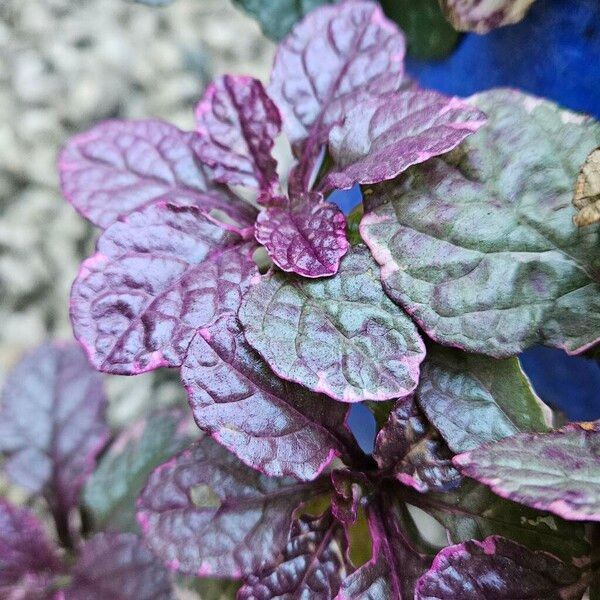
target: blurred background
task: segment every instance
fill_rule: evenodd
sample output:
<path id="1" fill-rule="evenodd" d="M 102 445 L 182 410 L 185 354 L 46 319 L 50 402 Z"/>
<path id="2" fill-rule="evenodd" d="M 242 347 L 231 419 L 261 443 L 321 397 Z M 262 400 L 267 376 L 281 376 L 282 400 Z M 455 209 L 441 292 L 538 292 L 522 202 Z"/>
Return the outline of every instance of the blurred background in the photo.
<path id="1" fill-rule="evenodd" d="M 23 352 L 49 336 L 68 338 L 71 334 L 68 313 L 68 292 L 80 260 L 91 252 L 96 233 L 59 197 L 55 162 L 59 147 L 71 134 L 86 129 L 96 121 L 111 117 L 135 118 L 162 117 L 185 129 L 193 128 L 193 108 L 209 78 L 222 72 L 245 73 L 267 80 L 275 45 L 261 33 L 259 25 L 227 0 L 177 0 L 166 7 L 151 7 L 128 0 L 0 0 L 0 379 Z M 424 85 L 461 96 L 498 85 L 510 85 L 554 99 L 565 106 L 600 116 L 600 0 L 537 0 L 524 22 L 483 35 L 457 35 L 441 17 L 436 0 L 382 0 L 385 10 L 406 30 L 410 45 L 409 72 Z M 521 359 L 539 394 L 552 405 L 561 407 L 573 418 L 600 418 L 600 369 L 596 360 L 569 358 L 558 350 L 532 349 Z M 161 371 L 134 378 L 110 377 L 111 420 L 116 426 L 159 404 L 168 404 L 183 395 L 173 375 Z M 341 205 L 351 205 L 356 196 L 337 197 Z"/>

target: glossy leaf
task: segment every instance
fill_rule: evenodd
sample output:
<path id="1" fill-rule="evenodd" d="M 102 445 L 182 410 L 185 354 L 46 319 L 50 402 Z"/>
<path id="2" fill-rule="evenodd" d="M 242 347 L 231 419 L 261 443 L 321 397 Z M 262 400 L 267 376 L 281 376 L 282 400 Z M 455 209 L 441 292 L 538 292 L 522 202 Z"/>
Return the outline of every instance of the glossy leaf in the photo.
<path id="1" fill-rule="evenodd" d="M 444 442 L 423 416 L 412 397 L 397 402 L 390 414 L 387 422 L 377 435 L 373 455 L 381 470 L 388 471 L 400 482 L 411 487 L 420 492 L 435 490 L 443 491 L 457 487 L 460 482 L 460 475 L 452 464 L 452 455 Z"/>
<path id="2" fill-rule="evenodd" d="M 478 355 L 474 355 L 431 344 L 422 367 L 420 380 L 415 395 L 420 407 L 454 452 L 464 452 L 487 442 L 499 440 L 522 431 L 547 431 L 549 417 L 545 408 L 535 394 L 517 359 L 498 360 Z"/>
<path id="3" fill-rule="evenodd" d="M 199 161 L 197 154 L 199 138 L 198 134 L 182 132 L 171 124 L 159 120 L 119 121 L 102 122 L 88 131 L 72 138 L 60 153 L 59 166 L 62 192 L 66 199 L 85 217 L 98 226 L 105 228 L 127 214 L 165 196 L 172 202 L 179 197 L 183 202 L 196 204 L 205 214 L 217 209 L 236 222 L 248 224 L 253 216 L 253 208 L 234 198 L 226 190 L 217 188 L 210 183 L 210 175 Z"/>
<path id="4" fill-rule="evenodd" d="M 52 597 L 49 588 L 54 577 L 65 570 L 59 558 L 57 550 L 48 538 L 42 524 L 29 509 L 13 506 L 0 497 L 0 597 L 5 598 L 37 598 L 41 600 Z"/>
<path id="5" fill-rule="evenodd" d="M 260 81 L 249 77 L 225 75 L 209 85 L 196 109 L 197 130 L 200 135 L 197 150 L 200 160 L 214 169 L 214 178 L 221 183 L 254 187 L 269 193 L 275 193 L 278 183 L 278 178 L 276 170 L 277 163 L 271 154 L 274 142 L 281 129 L 281 118 L 277 107 L 268 96 Z"/>
<path id="6" fill-rule="evenodd" d="M 140 538 L 132 534 L 108 534 L 102 533 L 95 536 L 85 543 L 73 569 L 73 580 L 70 586 L 64 593 L 65 600 L 105 600 L 109 598 L 116 600 L 171 600 L 175 598 L 169 573 L 145 546 Z"/>
<path id="7" fill-rule="evenodd" d="M 235 4 L 239 6 L 258 21 L 265 35 L 275 40 L 279 40 L 285 36 L 290 30 L 294 24 L 312 10 L 322 5 L 331 3 L 333 0 L 233 0 Z"/>
<path id="8" fill-rule="evenodd" d="M 261 278 L 255 277 L 244 299 L 239 314 L 247 340 L 260 353 L 277 375 L 344 402 L 355 402 L 365 400 L 384 400 L 409 395 L 417 385 L 420 364 L 425 354 L 424 345 L 412 321 L 383 294 L 373 261 L 364 246 L 357 246 L 350 249 L 335 277 L 321 280 L 298 279 L 282 273 L 273 273 Z"/>
<path id="9" fill-rule="evenodd" d="M 274 561 L 286 545 L 294 512 L 299 504 L 326 490 L 326 482 L 302 483 L 286 478 L 269 478 L 248 468 L 230 453 L 209 438 L 205 438 L 153 472 L 138 502 L 138 519 L 151 550 L 173 569 L 194 575 L 238 578 L 255 572 L 265 564 Z"/>
<path id="10" fill-rule="evenodd" d="M 449 21 L 459 31 L 474 31 L 481 34 L 486 33 L 494 28 L 515 23 L 523 18 L 534 0 L 440 0 L 440 4 Z"/>
<path id="11" fill-rule="evenodd" d="M 368 513 L 369 528 L 373 543 L 373 554 L 371 560 L 360 567 L 344 581 L 336 600 L 372 600 L 382 598 L 407 599 L 413 597 L 413 592 L 416 581 L 428 568 L 431 561 L 430 557 L 422 552 L 417 543 L 410 538 L 408 523 L 410 517 L 405 507 L 388 498 L 380 498 L 371 504 Z"/>
<path id="12" fill-rule="evenodd" d="M 448 97 L 433 91 L 428 91 L 415 88 L 368 100 L 359 104 L 347 113 L 342 124 L 334 126 L 329 135 L 328 149 L 334 163 L 323 184 L 326 189 L 348 189 L 356 183 L 369 184 L 393 179 L 413 165 L 425 162 L 434 156 L 446 153 L 456 147 L 467 137 L 479 129 L 485 122 L 485 115 L 472 105 L 455 97 Z"/>
<path id="13" fill-rule="evenodd" d="M 405 309 L 436 342 L 503 358 L 539 342 L 575 353 L 582 351 L 600 337 L 600 288 L 596 274 L 600 260 L 599 228 L 576 229 L 572 224 L 571 186 L 585 157 L 600 141 L 600 124 L 591 119 L 557 108 L 554 104 L 512 90 L 495 90 L 475 96 L 471 101 L 488 115 L 488 124 L 464 142 L 460 149 L 445 160 L 432 159 L 422 166 L 414 168 L 392 185 L 374 189 L 369 201 L 374 208 L 361 221 L 361 233 L 381 268 L 386 292 Z"/>
<path id="14" fill-rule="evenodd" d="M 516 598 L 531 598 L 549 600 L 564 600 L 580 598 L 583 590 L 580 580 L 582 574 L 574 567 L 566 564 L 550 554 L 542 552 L 533 552 L 523 546 L 505 538 L 494 536 L 481 541 L 471 540 L 459 545 L 444 548 L 436 557 L 429 571 L 418 580 L 415 592 L 415 600 L 512 600 Z"/>
<path id="15" fill-rule="evenodd" d="M 197 424 L 248 465 L 270 476 L 293 476 L 302 480 L 313 480 L 337 456 L 347 456 L 358 453 L 352 435 L 345 425 L 347 407 L 334 402 L 328 397 L 311 393 L 296 384 L 286 382 L 276 377 L 258 354 L 247 343 L 238 321 L 232 316 L 218 321 L 208 329 L 201 329 L 191 345 L 182 370 L 182 377 Z"/>
<path id="16" fill-rule="evenodd" d="M 255 234 L 257 241 L 265 246 L 269 255 L 275 264 L 282 270 L 313 278 L 334 275 L 338 270 L 341 259 L 347 251 L 348 247 L 345 230 L 346 220 L 343 214 L 335 204 L 324 201 L 321 194 L 313 192 L 294 197 L 285 206 L 272 206 L 260 213 L 256 222 Z"/>
<path id="17" fill-rule="evenodd" d="M 573 198 L 573 203 L 578 212 L 574 217 L 575 224 L 579 226 L 585 226 L 600 222 L 600 147 L 595 149 L 589 154 L 581 168 L 578 176 L 576 180 Z"/>
<path id="18" fill-rule="evenodd" d="M 329 600 L 335 597 L 348 570 L 345 558 L 347 543 L 341 527 L 328 513 L 319 517 L 302 516 L 293 522 L 289 541 L 280 558 L 275 565 L 267 566 L 249 577 L 238 593 L 237 600 L 254 600 L 260 598 L 309 598 L 313 600 Z"/>
<path id="19" fill-rule="evenodd" d="M 55 516 L 65 518 L 70 509 L 77 505 L 82 487 L 94 468 L 96 457 L 107 441 L 109 433 L 104 417 L 106 401 L 101 378 L 88 364 L 84 355 L 76 344 L 57 342 L 43 344 L 22 359 L 7 377 L 1 397 L 0 420 L 0 450 L 9 457 L 3 468 L 13 482 L 23 486 L 32 492 L 43 494 Z"/>
<path id="20" fill-rule="evenodd" d="M 570 425 L 560 430 L 545 434 L 520 434 L 492 444 L 488 444 L 454 458 L 455 465 L 466 475 L 486 484 L 498 495 L 540 510 L 547 510 L 569 520 L 600 521 L 600 424 L 596 422 Z"/>
<path id="21" fill-rule="evenodd" d="M 192 432 L 188 425 L 195 426 L 187 414 L 174 410 L 153 412 L 146 419 L 136 422 L 122 433 L 103 456 L 97 468 L 87 483 L 83 493 L 83 501 L 92 518 L 97 529 L 115 529 L 121 531 L 135 531 L 137 527 L 135 516 L 135 503 L 150 473 L 161 464 L 188 446 L 192 439 Z"/>
<path id="22" fill-rule="evenodd" d="M 399 88 L 403 78 L 403 63 L 405 51 L 404 37 L 394 24 L 386 20 L 378 4 L 362 0 L 347 0 L 338 5 L 318 7 L 293 28 L 291 33 L 280 43 L 276 54 L 269 91 L 282 113 L 285 132 L 302 161 L 293 177 L 301 182 L 298 186 L 302 191 L 307 190 L 314 167 L 318 160 L 320 148 L 326 141 L 329 130 L 363 99 L 372 95 L 381 95 Z"/>
<path id="23" fill-rule="evenodd" d="M 100 370 L 112 373 L 135 374 L 163 366 L 179 366 L 197 328 L 209 324 L 219 316 L 236 309 L 244 289 L 244 282 L 256 269 L 251 257 L 254 245 L 206 218 L 198 208 L 159 201 L 139 211 L 132 213 L 106 230 L 99 240 L 96 254 L 83 263 L 71 294 L 71 316 L 75 335 L 85 348 L 93 365 Z"/>

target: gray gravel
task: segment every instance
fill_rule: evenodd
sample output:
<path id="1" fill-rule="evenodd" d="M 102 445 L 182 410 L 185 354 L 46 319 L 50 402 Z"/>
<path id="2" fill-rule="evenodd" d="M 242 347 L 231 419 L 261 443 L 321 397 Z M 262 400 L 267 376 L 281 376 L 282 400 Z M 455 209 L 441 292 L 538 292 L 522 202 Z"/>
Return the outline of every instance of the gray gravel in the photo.
<path id="1" fill-rule="evenodd" d="M 142 118 L 152 116 L 168 119 L 183 128 L 193 128 L 193 108 L 210 76 L 224 72 L 247 73 L 266 80 L 273 55 L 273 45 L 262 36 L 256 23 L 223 0 L 178 0 L 167 8 L 152 8 L 124 0 L 0 0 L 0 377 L 21 354 L 48 336 L 69 337 L 68 292 L 80 261 L 92 250 L 96 233 L 58 195 L 55 163 L 58 150 L 69 136 L 106 117 Z M 148 404 L 166 404 L 182 393 L 173 377 L 147 375 L 134 378 L 108 378 L 113 400 L 111 417 L 115 423 L 123 423 L 147 408 Z"/>

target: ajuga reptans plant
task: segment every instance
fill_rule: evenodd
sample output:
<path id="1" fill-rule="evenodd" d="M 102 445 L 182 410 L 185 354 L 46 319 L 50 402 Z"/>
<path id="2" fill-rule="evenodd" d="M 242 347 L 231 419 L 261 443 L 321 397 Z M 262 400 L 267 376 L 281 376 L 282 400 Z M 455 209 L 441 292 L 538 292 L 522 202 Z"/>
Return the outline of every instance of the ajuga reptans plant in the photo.
<path id="1" fill-rule="evenodd" d="M 463 101 L 421 89 L 403 74 L 404 36 L 372 2 L 351 0 L 312 11 L 279 45 L 269 87 L 249 77 L 225 76 L 210 85 L 196 110 L 197 130 L 189 133 L 157 120 L 104 122 L 69 141 L 59 157 L 63 194 L 80 213 L 102 229 L 95 254 L 83 263 L 72 289 L 71 314 L 75 335 L 96 370 L 129 376 L 160 367 L 179 368 L 200 439 L 151 472 L 137 503 L 137 520 L 148 550 L 170 570 L 198 577 L 240 580 L 238 598 L 439 599 L 573 599 L 598 592 L 600 497 L 600 424 L 574 422 L 554 431 L 551 412 L 537 399 L 515 356 L 539 342 L 577 355 L 600 340 L 600 226 L 575 227 L 571 193 L 581 165 L 600 141 L 600 123 L 515 90 L 490 90 Z M 364 401 L 378 420 L 374 452 L 362 452 L 347 425 L 349 406 Z M 364 200 L 348 219 L 327 199 L 332 191 L 360 184 Z M 271 149 L 283 128 L 296 160 L 283 185 Z M 436 520 L 447 542 L 425 535 L 423 512 Z M 91 510 L 97 522 L 119 518 L 98 505 Z M 271 259 L 266 268 L 257 258 L 261 246 Z M 240 185 L 254 201 L 238 196 Z"/>

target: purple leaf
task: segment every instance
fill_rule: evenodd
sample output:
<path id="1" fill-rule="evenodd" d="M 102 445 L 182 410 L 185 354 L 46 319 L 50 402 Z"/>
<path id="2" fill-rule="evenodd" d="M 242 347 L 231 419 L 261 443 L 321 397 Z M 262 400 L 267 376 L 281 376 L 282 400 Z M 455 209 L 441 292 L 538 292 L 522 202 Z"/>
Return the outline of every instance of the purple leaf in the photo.
<path id="1" fill-rule="evenodd" d="M 10 457 L 3 467 L 12 480 L 35 493 L 40 493 L 45 496 L 55 517 L 65 519 L 70 509 L 77 505 L 81 488 L 94 468 L 96 456 L 108 440 L 109 431 L 104 419 L 106 403 L 101 376 L 90 367 L 80 348 L 76 344 L 56 342 L 44 344 L 22 359 L 8 376 L 3 389 L 0 413 L 0 450 Z"/>
<path id="2" fill-rule="evenodd" d="M 139 537 L 133 534 L 101 534 L 96 535 L 85 543 L 73 570 L 73 580 L 70 586 L 65 592 L 64 600 L 150 600 L 171 600 L 175 598 L 169 572 L 152 554 L 145 546 Z"/>
<path id="3" fill-rule="evenodd" d="M 195 575 L 238 578 L 253 573 L 265 565 L 274 562 L 286 545 L 294 512 L 301 502 L 307 501 L 328 489 L 328 481 L 322 480 L 311 483 L 300 483 L 290 478 L 269 478 L 248 468 L 229 452 L 209 438 L 205 438 L 153 472 L 138 502 L 138 519 L 150 547 L 170 568 Z"/>
<path id="4" fill-rule="evenodd" d="M 512 90 L 494 90 L 477 95 L 469 101 L 487 113 L 489 123 L 443 160 L 435 158 L 413 168 L 392 184 L 374 187 L 368 201 L 372 208 L 363 218 L 359 231 L 379 264 L 386 293 L 401 305 L 436 342 L 501 358 L 511 356 L 538 342 L 580 353 L 600 338 L 600 279 L 595 265 L 600 261 L 597 226 L 582 231 L 573 226 L 572 186 L 588 153 L 600 144 L 600 122 L 562 109 L 549 102 Z"/>
<path id="5" fill-rule="evenodd" d="M 96 254 L 83 263 L 71 294 L 71 315 L 75 335 L 85 348 L 93 365 L 100 370 L 112 373 L 135 374 L 163 366 L 180 366 L 196 329 L 209 324 L 221 315 L 236 310 L 247 278 L 256 271 L 252 256 L 254 244 L 212 222 L 196 206 L 179 206 L 163 201 L 158 201 L 114 224 L 106 230 L 99 240 Z"/>
<path id="6" fill-rule="evenodd" d="M 447 18 L 458 31 L 474 31 L 481 34 L 486 33 L 494 28 L 515 23 L 523 18 L 534 0 L 440 0 L 440 4 Z"/>
<path id="7" fill-rule="evenodd" d="M 265 568 L 247 578 L 245 585 L 238 591 L 237 600 L 247 600 L 285 598 L 309 598 L 313 600 L 329 600 L 335 597 L 346 574 L 348 569 L 345 559 L 347 544 L 342 528 L 328 513 L 318 517 L 304 515 L 293 522 L 290 539 L 278 562 Z"/>
<path id="8" fill-rule="evenodd" d="M 362 486 L 367 484 L 366 477 L 361 473 L 345 470 L 337 469 L 331 472 L 331 477 L 333 489 L 331 508 L 333 516 L 346 528 L 350 527 L 356 522 L 359 508 L 359 503 L 363 495 Z"/>
<path id="9" fill-rule="evenodd" d="M 373 500 L 366 511 L 373 544 L 372 559 L 359 568 L 344 581 L 336 600 L 365 600 L 384 599 L 405 600 L 412 599 L 415 582 L 429 567 L 431 560 L 426 554 L 422 553 L 415 541 L 409 538 L 407 525 L 411 518 L 408 514 L 406 508 L 386 495 Z"/>
<path id="10" fill-rule="evenodd" d="M 143 419 L 133 423 L 118 436 L 103 455 L 97 467 L 85 486 L 82 497 L 85 508 L 96 530 L 137 531 L 137 523 L 135 515 L 135 503 L 150 473 L 161 464 L 188 446 L 197 436 L 197 430 L 188 410 L 181 409 L 155 410 Z"/>
<path id="11" fill-rule="evenodd" d="M 250 77 L 225 75 L 208 86 L 203 98 L 196 108 L 197 130 L 200 135 L 198 146 L 198 154 L 201 160 L 214 169 L 214 179 L 223 183 L 255 187 L 267 193 L 275 193 L 278 183 L 276 168 L 277 164 L 271 153 L 274 141 L 281 129 L 281 118 L 277 107 L 268 96 L 261 82 Z"/>
<path id="12" fill-rule="evenodd" d="M 53 578 L 64 571 L 56 549 L 47 537 L 42 524 L 32 512 L 25 508 L 18 508 L 11 505 L 0 497 L 0 598 L 19 598 L 43 600 L 53 598 L 49 588 Z"/>
<path id="13" fill-rule="evenodd" d="M 274 375 L 258 354 L 247 344 L 237 318 L 230 316 L 221 319 L 207 329 L 200 329 L 191 345 L 182 369 L 182 377 L 197 424 L 249 466 L 271 476 L 292 476 L 302 480 L 313 480 L 337 456 L 358 453 L 352 435 L 345 425 L 347 407 L 334 402 L 325 396 L 314 394 L 297 385 L 283 381 Z"/>
<path id="14" fill-rule="evenodd" d="M 198 134 L 182 132 L 173 125 L 157 120 L 137 121 L 106 121 L 71 139 L 61 152 L 59 162 L 62 192 L 66 199 L 85 217 L 98 226 L 105 228 L 130 212 L 166 196 L 173 202 L 179 198 L 182 202 L 195 205 L 207 214 L 214 210 L 221 211 L 234 221 L 246 226 L 253 221 L 254 208 L 237 199 L 224 188 L 218 188 L 211 184 L 209 174 L 199 161 L 197 154 L 199 139 Z"/>
<path id="15" fill-rule="evenodd" d="M 300 279 L 280 272 L 254 278 L 244 298 L 239 314 L 247 340 L 262 356 L 277 375 L 344 402 L 356 402 L 364 400 L 384 400 L 406 396 L 417 386 L 420 364 L 425 354 L 424 344 L 411 320 L 389 300 L 382 290 L 374 264 L 365 247 L 356 245 L 350 249 L 335 277 L 315 280 Z"/>
<path id="16" fill-rule="evenodd" d="M 445 548 L 437 555 L 430 570 L 418 580 L 415 591 L 415 600 L 513 600 L 517 598 L 527 598 L 543 600 L 572 600 L 580 598 L 583 592 L 580 572 L 575 568 L 564 563 L 552 555 L 544 552 L 534 552 L 515 542 L 499 536 L 491 536 L 482 541 L 473 540 Z"/>
<path id="17" fill-rule="evenodd" d="M 396 403 L 386 423 L 377 436 L 373 455 L 381 470 L 388 471 L 400 482 L 421 492 L 434 491 L 444 491 L 459 486 L 460 476 L 452 464 L 452 455 L 436 431 L 432 428 L 424 417 L 413 399 L 409 397 Z"/>
<path id="18" fill-rule="evenodd" d="M 323 200 L 321 193 L 311 192 L 293 197 L 286 206 L 271 206 L 260 213 L 256 222 L 255 235 L 257 241 L 265 246 L 274 263 L 284 271 L 293 272 L 306 277 L 314 278 L 333 275 L 338 271 L 341 259 L 348 249 L 345 230 L 346 220 L 343 214 L 337 206 Z"/>
<path id="19" fill-rule="evenodd" d="M 404 37 L 394 24 L 386 19 L 377 3 L 357 0 L 348 0 L 337 5 L 315 9 L 295 27 L 279 46 L 276 54 L 269 92 L 283 114 L 284 128 L 298 155 L 302 156 L 299 179 L 303 182 L 299 187 L 306 190 L 319 151 L 333 125 L 340 122 L 349 111 L 366 97 L 380 95 L 399 89 L 403 78 L 405 47 Z"/>
<path id="20" fill-rule="evenodd" d="M 348 113 L 342 124 L 334 127 L 329 134 L 329 151 L 334 163 L 323 184 L 323 189 L 350 188 L 356 183 L 371 184 L 394 178 L 411 166 L 452 150 L 485 123 L 485 115 L 472 105 L 455 97 L 448 97 L 433 91 L 411 89 L 378 98 L 373 98 L 356 106 Z"/>
<path id="21" fill-rule="evenodd" d="M 600 422 L 573 424 L 554 432 L 543 434 L 519 434 L 454 457 L 454 462 L 464 475 L 471 477 L 487 485 L 500 496 L 539 510 L 548 510 L 568 520 L 600 521 Z"/>

